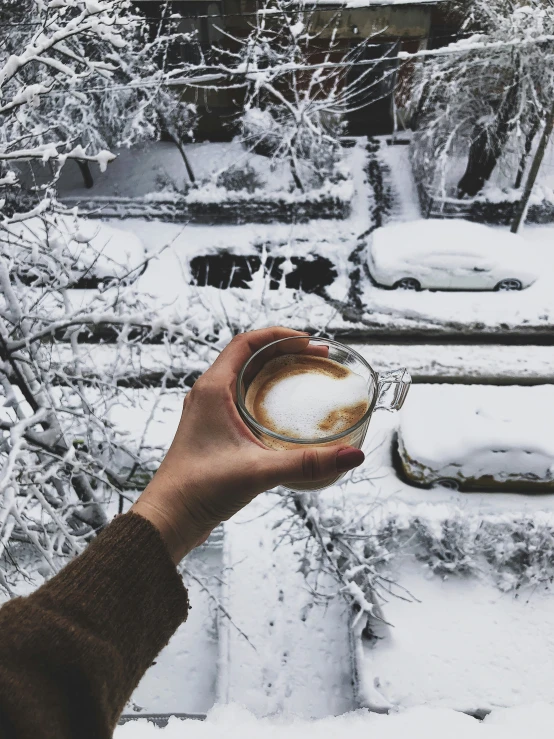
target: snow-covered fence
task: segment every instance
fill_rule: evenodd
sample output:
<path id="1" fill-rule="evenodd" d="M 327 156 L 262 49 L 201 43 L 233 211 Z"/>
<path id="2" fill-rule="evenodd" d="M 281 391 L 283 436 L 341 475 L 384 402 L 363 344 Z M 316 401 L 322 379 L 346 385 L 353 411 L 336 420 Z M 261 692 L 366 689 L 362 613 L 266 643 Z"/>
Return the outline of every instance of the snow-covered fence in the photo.
<path id="1" fill-rule="evenodd" d="M 507 226 L 511 223 L 521 195 L 520 191 L 512 190 L 506 193 L 497 190 L 488 195 L 486 189 L 482 195 L 469 199 L 460 199 L 444 197 L 428 189 L 428 183 L 420 177 L 420 173 L 417 166 L 412 170 L 417 183 L 417 188 L 422 212 L 429 218 L 463 218 L 479 223 L 503 225 Z M 544 194 L 538 193 L 532 197 L 527 213 L 526 219 L 528 223 L 541 224 L 554 223 L 554 200 Z"/>

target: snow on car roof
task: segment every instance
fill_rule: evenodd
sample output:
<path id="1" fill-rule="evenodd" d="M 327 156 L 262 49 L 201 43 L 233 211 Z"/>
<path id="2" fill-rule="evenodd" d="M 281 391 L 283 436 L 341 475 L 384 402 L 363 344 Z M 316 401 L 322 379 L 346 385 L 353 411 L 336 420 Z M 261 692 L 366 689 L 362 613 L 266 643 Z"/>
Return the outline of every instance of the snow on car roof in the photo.
<path id="1" fill-rule="evenodd" d="M 552 420 L 554 416 L 554 386 L 546 385 L 532 387 L 510 386 L 448 385 L 434 386 L 421 385 L 413 387 L 402 412 L 399 432 L 405 449 L 412 460 L 435 469 L 454 463 L 471 463 L 472 458 L 484 451 L 521 452 L 529 457 L 529 465 L 533 454 L 554 459 L 554 435 L 552 431 Z"/>
<path id="2" fill-rule="evenodd" d="M 511 233 L 506 229 L 496 228 L 459 219 L 421 219 L 421 220 L 392 224 L 376 229 L 371 236 L 371 247 L 374 255 L 381 259 L 387 256 L 397 259 L 410 259 L 429 254 L 486 256 L 516 254 L 521 251 L 522 258 L 527 242 L 521 237 Z"/>

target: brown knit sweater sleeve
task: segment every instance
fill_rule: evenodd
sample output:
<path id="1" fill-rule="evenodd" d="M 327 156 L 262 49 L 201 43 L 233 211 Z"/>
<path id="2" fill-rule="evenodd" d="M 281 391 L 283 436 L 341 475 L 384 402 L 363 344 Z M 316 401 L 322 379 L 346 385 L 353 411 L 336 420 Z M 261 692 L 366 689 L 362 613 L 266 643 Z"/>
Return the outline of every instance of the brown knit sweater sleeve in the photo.
<path id="1" fill-rule="evenodd" d="M 120 713 L 143 674 L 186 616 L 188 609 L 187 593 L 158 531 L 146 520 L 135 514 L 126 514 L 115 519 L 89 547 L 52 579 L 28 597 L 14 599 L 0 608 L 0 738 L 5 739 L 104 739 L 111 736 Z"/>

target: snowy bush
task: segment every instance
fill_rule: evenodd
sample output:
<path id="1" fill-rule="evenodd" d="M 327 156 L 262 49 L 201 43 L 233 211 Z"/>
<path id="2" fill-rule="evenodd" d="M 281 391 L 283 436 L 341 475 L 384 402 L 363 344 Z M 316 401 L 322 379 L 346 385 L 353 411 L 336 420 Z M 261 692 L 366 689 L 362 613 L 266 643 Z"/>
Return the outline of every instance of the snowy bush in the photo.
<path id="1" fill-rule="evenodd" d="M 299 126 L 290 114 L 290 110 L 280 110 L 278 105 L 271 105 L 266 109 L 247 107 L 241 117 L 241 130 L 240 137 L 247 148 L 272 159 L 274 164 L 283 160 L 288 161 L 292 172 L 296 174 L 302 173 L 301 186 L 295 176 L 295 185 L 301 189 L 312 187 L 321 187 L 325 181 L 335 178 L 335 170 L 342 154 L 339 141 L 343 126 L 338 117 L 332 117 L 327 121 L 323 116 L 315 121 L 314 128 Z"/>
<path id="2" fill-rule="evenodd" d="M 218 174 L 216 183 L 218 187 L 222 187 L 229 191 L 244 191 L 252 194 L 263 187 L 264 183 L 260 175 L 249 162 L 239 165 L 234 165 Z"/>
<path id="3" fill-rule="evenodd" d="M 283 541 L 305 541 L 304 553 L 299 562 L 299 569 L 309 582 L 315 597 L 328 599 L 334 595 L 319 592 L 317 585 L 319 574 L 326 573 L 336 581 L 339 592 L 351 606 L 355 614 L 354 623 L 368 616 L 378 620 L 383 620 L 380 606 L 390 597 L 412 598 L 403 587 L 387 574 L 386 564 L 392 555 L 372 524 L 373 506 L 362 512 L 355 506 L 349 506 L 343 501 L 339 504 L 325 504 L 318 493 L 285 493 L 282 502 L 288 514 L 279 525 L 284 529 Z"/>
<path id="4" fill-rule="evenodd" d="M 364 555 L 373 559 L 378 558 L 382 567 L 398 556 L 412 556 L 426 566 L 434 574 L 441 577 L 485 577 L 493 581 L 502 590 L 506 591 L 519 589 L 525 586 L 550 585 L 554 579 L 554 521 L 542 520 L 532 516 L 512 517 L 508 518 L 500 516 L 470 517 L 454 512 L 450 517 L 439 519 L 410 516 L 391 516 L 378 523 L 364 545 Z"/>

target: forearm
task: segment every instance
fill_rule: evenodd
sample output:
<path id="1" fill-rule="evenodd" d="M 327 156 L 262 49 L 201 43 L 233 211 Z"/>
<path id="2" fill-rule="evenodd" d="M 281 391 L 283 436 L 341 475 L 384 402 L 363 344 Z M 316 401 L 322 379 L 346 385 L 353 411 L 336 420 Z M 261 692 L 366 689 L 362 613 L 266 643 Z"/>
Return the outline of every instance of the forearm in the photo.
<path id="1" fill-rule="evenodd" d="M 17 738 L 100 739 L 111 736 L 118 717 L 139 680 L 187 614 L 188 606 L 187 594 L 158 530 L 141 516 L 127 514 L 116 519 L 88 549 L 61 572 L 29 597 L 16 599 L 0 608 L 0 736 Z"/>

